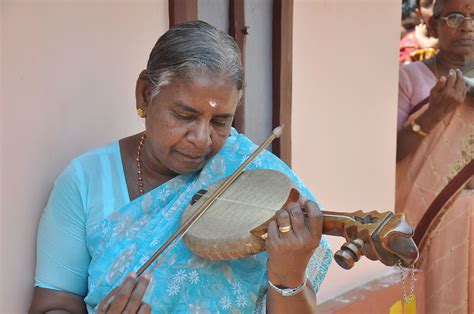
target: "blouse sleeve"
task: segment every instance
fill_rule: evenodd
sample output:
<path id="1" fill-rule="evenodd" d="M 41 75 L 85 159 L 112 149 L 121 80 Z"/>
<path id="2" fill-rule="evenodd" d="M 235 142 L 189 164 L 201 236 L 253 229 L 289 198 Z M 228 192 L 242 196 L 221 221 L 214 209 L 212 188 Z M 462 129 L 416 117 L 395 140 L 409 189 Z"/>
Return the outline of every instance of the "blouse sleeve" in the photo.
<path id="1" fill-rule="evenodd" d="M 37 258 L 36 265 L 35 286 L 45 288 L 70 292 L 78 295 L 85 296 L 87 289 L 87 277 L 90 258 L 86 244 L 86 217 L 84 209 L 85 200 L 85 185 L 81 175 L 80 168 L 72 162 L 57 179 L 55 183 L 47 205 L 42 214 L 38 228 L 37 241 Z"/>

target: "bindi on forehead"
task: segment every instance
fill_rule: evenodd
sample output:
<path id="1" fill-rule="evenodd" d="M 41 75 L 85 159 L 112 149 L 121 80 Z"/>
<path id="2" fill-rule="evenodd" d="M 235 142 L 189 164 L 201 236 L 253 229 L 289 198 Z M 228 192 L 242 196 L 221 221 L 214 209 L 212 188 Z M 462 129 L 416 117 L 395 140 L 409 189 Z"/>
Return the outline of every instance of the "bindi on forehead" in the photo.
<path id="1" fill-rule="evenodd" d="M 473 3 L 474 5 L 474 1 L 470 0 L 464 2 L 464 6 L 465 10 L 469 11 L 469 12 L 474 8 Z"/>
<path id="2" fill-rule="evenodd" d="M 469 3 L 467 3 L 464 8 L 465 8 L 465 10 L 464 15 L 467 16 L 472 16 L 474 14 L 473 9 L 474 7 Z"/>
<path id="3" fill-rule="evenodd" d="M 209 105 L 213 108 L 215 108 L 217 106 L 217 102 L 213 99 L 210 99 L 208 102 Z"/>

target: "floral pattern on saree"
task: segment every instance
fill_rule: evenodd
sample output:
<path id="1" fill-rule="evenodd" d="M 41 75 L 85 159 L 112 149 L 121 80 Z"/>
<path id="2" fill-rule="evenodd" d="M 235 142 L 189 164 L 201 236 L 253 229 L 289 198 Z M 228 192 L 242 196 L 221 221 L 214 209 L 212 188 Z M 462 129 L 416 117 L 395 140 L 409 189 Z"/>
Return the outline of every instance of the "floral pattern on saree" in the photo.
<path id="1" fill-rule="evenodd" d="M 179 226 L 182 213 L 196 192 L 230 175 L 253 151 L 257 147 L 249 139 L 233 130 L 222 150 L 198 173 L 178 176 L 113 213 L 98 225 L 91 228 L 87 235 L 88 245 L 92 260 L 89 269 L 88 295 L 85 300 L 90 312 L 115 286 L 119 285 L 129 272 L 136 271 L 169 237 Z M 183 242 L 179 241 L 172 247 L 151 267 L 153 280 L 147 290 L 145 302 L 151 304 L 154 312 L 159 313 L 237 313 L 264 312 L 267 287 L 266 266 L 267 256 L 265 252 L 236 260 L 226 261 L 210 261 L 193 255 Z M 307 267 L 307 274 L 317 291 L 327 271 L 333 255 L 324 236 Z M 267 151 L 263 151 L 246 169 L 273 169 L 286 174 L 292 179 L 303 194 L 314 200 L 314 198 L 305 186 L 283 162 Z"/>

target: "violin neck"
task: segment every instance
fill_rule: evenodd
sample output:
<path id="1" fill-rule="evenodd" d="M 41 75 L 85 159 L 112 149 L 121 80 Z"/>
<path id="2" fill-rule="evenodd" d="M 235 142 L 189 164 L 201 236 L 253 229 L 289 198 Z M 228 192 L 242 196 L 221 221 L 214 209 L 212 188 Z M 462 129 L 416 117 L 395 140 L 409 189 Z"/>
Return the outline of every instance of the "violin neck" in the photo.
<path id="1" fill-rule="evenodd" d="M 349 224 L 354 224 L 353 213 L 332 212 L 330 211 L 322 211 L 323 217 L 323 234 L 335 236 L 345 236 L 345 227 Z"/>

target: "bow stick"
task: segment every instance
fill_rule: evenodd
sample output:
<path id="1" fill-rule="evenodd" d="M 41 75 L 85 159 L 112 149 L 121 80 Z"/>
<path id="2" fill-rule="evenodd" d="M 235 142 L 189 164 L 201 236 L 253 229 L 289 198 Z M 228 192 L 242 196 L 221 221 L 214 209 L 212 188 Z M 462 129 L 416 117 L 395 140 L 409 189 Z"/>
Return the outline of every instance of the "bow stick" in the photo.
<path id="1" fill-rule="evenodd" d="M 237 170 L 224 181 L 221 186 L 212 193 L 209 197 L 171 236 L 140 268 L 137 272 L 137 276 L 142 275 L 155 260 L 179 237 L 182 238 L 194 224 L 210 207 L 221 194 L 241 175 L 243 171 L 257 156 L 266 147 L 275 139 L 281 136 L 284 125 L 281 125 L 273 130 L 271 135 L 241 164 Z"/>

